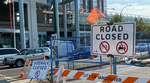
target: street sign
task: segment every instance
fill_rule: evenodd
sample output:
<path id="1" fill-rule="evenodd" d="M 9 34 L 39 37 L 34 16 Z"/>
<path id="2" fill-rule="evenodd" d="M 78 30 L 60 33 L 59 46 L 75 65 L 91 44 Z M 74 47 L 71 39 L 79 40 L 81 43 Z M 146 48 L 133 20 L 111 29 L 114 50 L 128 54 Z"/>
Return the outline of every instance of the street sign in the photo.
<path id="1" fill-rule="evenodd" d="M 94 55 L 104 55 L 111 54 L 115 56 L 124 57 L 134 57 L 135 53 L 135 49 L 134 45 L 135 46 L 136 30 L 136 26 L 135 22 L 123 22 L 121 23 L 116 23 L 112 25 L 92 25 L 91 28 L 91 53 Z"/>
<path id="2" fill-rule="evenodd" d="M 57 34 L 53 34 L 51 35 L 52 41 L 52 46 L 57 46 L 57 44 L 58 40 L 56 40 L 57 38 Z"/>
<path id="3" fill-rule="evenodd" d="M 110 47 L 109 43 L 105 41 L 104 41 L 100 43 L 99 48 L 102 53 L 107 53 L 109 51 Z"/>
<path id="4" fill-rule="evenodd" d="M 30 79 L 44 80 L 45 80 L 45 79 L 47 75 L 50 63 L 50 60 L 34 60 L 32 64 L 32 66 L 29 73 L 27 78 Z"/>

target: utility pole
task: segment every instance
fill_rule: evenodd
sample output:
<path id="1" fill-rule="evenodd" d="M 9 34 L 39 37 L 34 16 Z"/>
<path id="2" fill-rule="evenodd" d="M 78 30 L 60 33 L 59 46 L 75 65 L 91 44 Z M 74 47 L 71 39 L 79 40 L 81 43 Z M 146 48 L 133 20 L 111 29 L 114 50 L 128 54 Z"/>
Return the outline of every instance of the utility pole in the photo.
<path id="1" fill-rule="evenodd" d="M 54 33 L 57 34 L 57 38 L 59 39 L 60 38 L 59 31 L 59 21 L 58 17 L 59 19 L 58 10 L 58 0 L 53 0 L 53 8 L 54 6 L 53 11 L 54 15 L 53 13 L 54 17 Z M 56 68 L 60 67 L 59 66 L 59 61 L 54 62 L 56 63 Z M 58 46 L 57 49 L 57 53 L 56 58 L 58 59 L 59 58 L 58 55 Z"/>
<path id="2" fill-rule="evenodd" d="M 23 0 L 18 0 L 19 4 L 19 11 L 20 25 L 20 33 L 21 45 L 21 49 L 22 49 L 26 48 L 26 44 L 25 41 L 26 43 L 25 38 L 25 33 L 24 20 L 24 9 Z"/>

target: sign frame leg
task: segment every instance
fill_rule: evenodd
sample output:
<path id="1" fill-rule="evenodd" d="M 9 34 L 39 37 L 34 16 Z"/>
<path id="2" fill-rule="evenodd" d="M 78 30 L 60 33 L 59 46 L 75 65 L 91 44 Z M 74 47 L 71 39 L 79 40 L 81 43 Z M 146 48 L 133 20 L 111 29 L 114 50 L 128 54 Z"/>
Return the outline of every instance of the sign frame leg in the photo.
<path id="1" fill-rule="evenodd" d="M 112 74 L 112 60 L 114 56 L 112 54 L 108 54 L 107 57 L 110 57 L 110 74 Z"/>

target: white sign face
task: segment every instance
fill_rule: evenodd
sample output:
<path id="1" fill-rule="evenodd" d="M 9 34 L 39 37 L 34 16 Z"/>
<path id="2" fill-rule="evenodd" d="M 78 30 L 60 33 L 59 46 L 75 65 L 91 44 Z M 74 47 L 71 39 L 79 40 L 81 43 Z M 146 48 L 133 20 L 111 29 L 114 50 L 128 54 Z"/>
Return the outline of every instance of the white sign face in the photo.
<path id="1" fill-rule="evenodd" d="M 135 49 L 134 45 L 135 46 L 136 30 L 136 26 L 135 22 L 125 22 L 121 23 L 116 23 L 112 25 L 92 25 L 91 28 L 91 53 L 94 55 L 99 55 L 110 54 L 121 57 L 134 57 L 135 53 Z"/>
<path id="2" fill-rule="evenodd" d="M 57 39 L 57 34 L 53 34 L 51 35 L 52 39 Z"/>
<path id="3" fill-rule="evenodd" d="M 58 40 L 54 40 L 52 39 L 57 39 L 57 34 L 53 34 L 51 35 L 52 41 L 52 46 L 57 46 L 57 44 Z"/>
<path id="4" fill-rule="evenodd" d="M 45 79 L 47 75 L 50 63 L 50 60 L 34 60 L 32 64 L 32 66 L 29 73 L 27 78 L 30 79 L 44 80 L 45 80 Z"/>

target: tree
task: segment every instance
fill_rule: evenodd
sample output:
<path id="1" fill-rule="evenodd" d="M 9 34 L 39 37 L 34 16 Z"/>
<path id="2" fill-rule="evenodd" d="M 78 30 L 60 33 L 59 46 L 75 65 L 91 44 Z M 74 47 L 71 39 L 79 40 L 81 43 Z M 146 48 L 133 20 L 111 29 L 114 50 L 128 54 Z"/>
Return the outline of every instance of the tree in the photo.
<path id="1" fill-rule="evenodd" d="M 139 21 L 136 17 L 135 19 L 136 25 L 136 30 L 137 32 L 142 31 L 149 31 L 150 29 L 150 25 L 146 20 L 144 23 L 143 18 L 140 18 Z M 136 35 L 136 39 L 150 39 L 149 34 L 150 36 L 150 33 L 146 32 L 140 32 L 142 33 L 137 33 Z"/>
<path id="2" fill-rule="evenodd" d="M 115 23 L 120 22 L 126 22 L 124 18 L 123 20 L 122 16 L 121 18 L 119 14 L 115 14 L 112 19 Z"/>
<path id="3" fill-rule="evenodd" d="M 149 37 L 150 33 L 150 32 L 142 32 L 145 31 L 150 31 L 150 25 L 147 21 L 143 21 L 143 18 L 137 19 L 139 18 L 135 18 L 135 20 L 134 20 L 136 23 L 136 30 L 137 32 L 142 31 L 140 33 L 136 33 L 136 39 L 150 39 L 150 35 Z M 115 14 L 112 18 L 113 21 L 117 23 L 118 22 L 126 22 L 126 20 L 121 17 L 120 16 L 119 14 Z"/>

